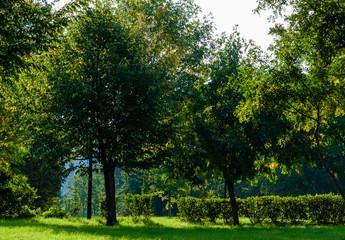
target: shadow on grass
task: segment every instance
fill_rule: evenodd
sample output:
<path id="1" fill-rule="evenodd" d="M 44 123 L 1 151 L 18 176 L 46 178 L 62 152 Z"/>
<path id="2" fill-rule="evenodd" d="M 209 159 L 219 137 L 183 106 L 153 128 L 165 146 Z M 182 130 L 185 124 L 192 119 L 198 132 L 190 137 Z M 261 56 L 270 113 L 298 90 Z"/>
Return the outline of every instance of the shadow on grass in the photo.
<path id="1" fill-rule="evenodd" d="M 5 227 L 11 228 L 30 227 L 31 231 L 42 231 L 49 230 L 49 233 L 55 235 L 68 235 L 73 234 L 94 237 L 117 239 L 121 238 L 128 239 L 186 239 L 190 240 L 195 239 L 209 239 L 213 240 L 222 239 L 311 239 L 344 239 L 344 230 L 344 226 L 322 227 L 305 226 L 301 227 L 299 226 L 271 225 L 261 225 L 257 226 L 249 225 L 244 225 L 236 227 L 231 227 L 224 228 L 205 226 L 196 224 L 183 227 L 168 227 L 156 222 L 150 220 L 141 222 L 143 224 L 134 224 L 128 225 L 119 223 L 112 227 L 108 227 L 103 225 L 92 223 L 82 219 L 72 220 L 69 219 L 60 221 L 61 224 L 56 223 L 39 219 L 31 219 L 27 220 L 12 220 L 0 221 L 0 228 Z M 320 238 L 321 234 L 327 238 Z M 339 238 L 341 235 L 343 238 Z"/>
<path id="2" fill-rule="evenodd" d="M 68 235 L 72 234 L 83 235 L 89 235 L 97 239 L 97 237 L 116 239 L 122 238 L 127 239 L 186 239 L 190 240 L 197 239 L 210 239 L 214 240 L 219 239 L 232 239 L 231 235 L 234 233 L 230 228 L 213 228 L 205 227 L 202 225 L 197 224 L 186 227 L 169 227 L 151 220 L 142 221 L 138 224 L 121 224 L 121 222 L 112 227 L 108 227 L 100 224 L 95 225 L 95 223 L 91 224 L 86 220 L 73 220 L 68 219 L 64 220 L 57 220 L 64 223 L 60 224 L 40 219 L 29 219 L 27 220 L 7 220 L 0 223 L 0 227 L 16 228 L 29 227 L 31 232 L 38 231 L 44 231 L 48 230 L 49 233 L 55 235 Z"/>

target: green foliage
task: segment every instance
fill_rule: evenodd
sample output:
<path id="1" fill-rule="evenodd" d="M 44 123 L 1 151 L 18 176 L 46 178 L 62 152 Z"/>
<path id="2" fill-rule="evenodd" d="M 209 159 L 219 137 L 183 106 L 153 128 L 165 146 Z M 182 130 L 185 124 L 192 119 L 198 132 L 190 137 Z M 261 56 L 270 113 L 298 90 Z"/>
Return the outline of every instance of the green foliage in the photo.
<path id="1" fill-rule="evenodd" d="M 68 10 L 71 10 L 72 6 L 63 8 L 59 10 L 54 10 L 53 5 L 43 0 L 39 0 L 35 1 L 31 0 L 12 0 L 10 1 L 1 1 L 0 6 L 0 33 L 0 83 L 7 82 L 13 78 L 15 74 L 20 72 L 23 68 L 27 68 L 35 63 L 35 59 L 34 54 L 40 54 L 44 51 L 47 51 L 57 39 L 58 34 L 67 23 Z M 75 3 L 70 5 L 75 5 Z"/>
<path id="2" fill-rule="evenodd" d="M 0 173 L 0 218 L 26 218 L 35 216 L 35 213 L 32 209 L 34 200 L 37 198 L 35 190 L 27 184 L 27 179 L 24 175 L 15 174 L 17 175 L 1 172 Z"/>
<path id="3" fill-rule="evenodd" d="M 176 200 L 177 202 L 177 206 L 179 210 L 178 216 L 181 218 L 190 222 L 199 222 L 204 218 L 202 202 L 202 199 L 200 199 L 192 197 L 186 197 L 184 198 L 180 198 Z"/>
<path id="4" fill-rule="evenodd" d="M 99 202 L 100 214 L 101 217 L 106 217 L 107 215 L 106 199 L 106 196 L 102 196 L 104 197 L 101 197 Z"/>
<path id="5" fill-rule="evenodd" d="M 72 178 L 72 183 L 68 185 L 69 192 L 71 195 L 71 201 L 77 204 L 80 208 L 80 214 L 85 216 L 86 212 L 87 205 L 88 183 L 88 176 L 84 175 L 82 176 L 77 172 Z M 92 207 L 93 215 L 101 215 L 100 204 L 100 199 L 104 198 L 105 193 L 104 188 L 104 176 L 100 173 L 93 173 L 92 190 Z M 66 199 L 68 202 L 68 196 L 62 199 Z"/>
<path id="6" fill-rule="evenodd" d="M 127 194 L 125 197 L 125 205 L 126 213 L 133 218 L 134 221 L 138 221 L 142 216 L 146 221 L 150 219 L 152 215 L 151 213 L 152 209 L 152 201 L 153 195 L 151 194 L 140 194 L 142 195 L 136 194 Z"/>
<path id="7" fill-rule="evenodd" d="M 240 207 L 242 214 L 250 219 L 250 221 L 254 224 L 260 223 L 269 215 L 271 220 L 272 219 L 275 223 L 277 220 L 277 216 L 275 216 L 276 210 L 280 211 L 276 207 L 276 202 L 274 197 L 251 197 L 242 202 Z M 270 207 L 269 212 L 268 211 L 268 207 L 269 209 Z"/>
<path id="8" fill-rule="evenodd" d="M 332 223 L 338 224 L 344 222 L 345 218 L 345 205 L 340 195 L 326 194 L 328 195 L 309 195 L 294 197 L 282 197 L 274 196 L 252 197 L 244 199 L 237 199 L 239 206 L 239 214 L 244 217 L 248 217 L 252 224 L 258 224 L 267 221 L 275 223 L 281 222 L 295 224 L 305 222 L 310 222 L 319 224 Z M 229 200 L 225 199 L 207 199 L 186 197 L 177 200 L 179 212 L 181 218 L 190 222 L 196 222 L 207 221 L 214 222 L 218 219 L 223 219 L 227 224 L 231 214 L 231 205 Z"/>
<path id="9" fill-rule="evenodd" d="M 42 216 L 46 218 L 66 218 L 68 215 L 67 210 L 66 212 L 65 208 L 58 206 L 60 205 L 57 205 L 50 207 L 48 210 L 42 213 Z"/>
<path id="10" fill-rule="evenodd" d="M 344 223 L 345 219 L 345 205 L 342 198 L 338 195 L 326 194 L 328 195 L 318 195 L 310 197 L 306 200 L 309 209 L 308 213 L 308 217 L 314 222 L 318 224 L 329 223 Z"/>
<path id="11" fill-rule="evenodd" d="M 344 98 L 344 55 L 345 49 L 344 38 L 340 37 L 344 32 L 345 6 L 344 1 L 327 0 L 323 1 L 313 0 L 308 1 L 298 0 L 259 0 L 258 10 L 272 9 L 276 15 L 284 14 L 283 11 L 286 7 L 292 10 L 285 13 L 286 24 L 277 24 L 270 32 L 277 37 L 272 47 L 275 54 L 274 59 L 263 64 L 264 71 L 253 71 L 257 73 L 248 82 L 253 83 L 247 86 L 251 94 L 243 108 L 250 111 L 254 109 L 267 109 L 267 105 L 279 110 L 279 118 L 290 122 L 293 128 L 287 136 L 280 138 L 276 156 L 281 155 L 285 148 L 285 140 L 295 139 L 288 145 L 291 155 L 290 166 L 300 166 L 303 158 L 315 164 L 322 165 L 331 178 L 338 192 L 345 200 L 345 196 L 337 181 L 337 172 L 341 173 L 344 169 L 338 168 L 336 162 L 343 158 L 344 146 L 342 142 L 343 137 L 336 129 L 340 126 L 345 113 L 343 102 L 338 100 Z M 312 150 L 303 150 L 303 145 L 311 149 Z M 314 151 L 315 157 L 310 157 Z M 295 136 L 302 140 L 298 141 Z"/>
<path id="12" fill-rule="evenodd" d="M 73 200 L 68 198 L 64 198 L 63 200 L 63 204 L 62 204 L 64 208 L 69 215 L 73 217 L 77 216 L 79 211 L 81 210 L 82 206 L 79 202 L 73 201 Z"/>
<path id="13" fill-rule="evenodd" d="M 210 198 L 210 199 L 205 198 L 183 197 L 185 198 L 180 198 L 176 200 L 179 213 L 179 217 L 189 222 L 196 222 L 207 221 L 215 223 L 217 219 L 221 219 L 225 221 L 225 223 L 229 224 L 231 223 L 230 218 L 232 217 L 233 211 L 232 213 L 231 203 L 229 199 Z M 240 204 L 240 200 L 238 198 L 236 203 Z"/>
<path id="14" fill-rule="evenodd" d="M 344 220 L 344 203 L 339 195 L 328 194 L 324 195 L 309 195 L 294 197 L 279 197 L 275 196 L 261 197 L 256 197 L 248 198 L 242 201 L 241 208 L 242 214 L 247 217 L 254 223 L 258 223 L 268 219 L 273 222 L 283 222 L 294 223 L 306 221 L 311 221 L 318 224 L 329 223 L 342 223 Z"/>
<path id="15" fill-rule="evenodd" d="M 208 200 L 203 203 L 204 211 L 206 212 L 204 213 L 207 220 L 211 222 L 216 222 L 216 220 L 220 215 L 223 211 L 222 206 L 225 206 L 224 201 L 220 201 L 216 199 L 206 199 Z M 222 214 L 222 216 L 227 216 L 227 214 Z M 224 220 L 227 221 L 227 219 Z"/>
<path id="16" fill-rule="evenodd" d="M 100 197 L 99 198 L 99 203 L 100 215 L 101 217 L 105 217 L 106 219 L 107 215 L 107 210 L 108 212 L 107 208 L 106 203 L 107 205 L 106 200 L 106 196 L 102 196 Z M 115 202 L 116 206 L 119 200 L 119 196 L 115 196 Z"/>

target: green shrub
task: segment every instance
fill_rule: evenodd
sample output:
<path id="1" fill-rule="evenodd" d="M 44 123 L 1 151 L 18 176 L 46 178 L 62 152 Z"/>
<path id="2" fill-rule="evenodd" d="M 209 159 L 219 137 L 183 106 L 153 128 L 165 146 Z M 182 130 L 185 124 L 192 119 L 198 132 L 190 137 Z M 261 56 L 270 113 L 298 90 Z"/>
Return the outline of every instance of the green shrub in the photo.
<path id="1" fill-rule="evenodd" d="M 31 209 L 29 206 L 25 205 L 23 207 L 22 205 L 18 213 L 18 218 L 31 218 L 36 216 L 37 215 L 35 210 Z"/>
<path id="2" fill-rule="evenodd" d="M 226 199 L 222 199 L 221 201 L 220 199 L 220 206 L 221 210 L 220 212 L 220 216 L 225 222 L 225 223 L 229 224 L 232 223 L 228 220 L 232 219 L 232 209 L 230 201 Z"/>
<path id="3" fill-rule="evenodd" d="M 266 213 L 265 208 L 268 206 L 264 205 L 268 203 L 267 201 L 261 201 L 264 200 L 258 197 L 250 197 L 241 202 L 240 214 L 246 217 L 254 224 L 261 223 L 266 217 Z"/>
<path id="4" fill-rule="evenodd" d="M 132 216 L 133 220 L 137 220 L 142 216 L 145 220 L 149 220 L 151 218 L 152 214 L 151 215 L 152 199 L 153 195 L 151 194 L 141 194 L 143 195 L 135 194 L 127 194 L 125 197 L 125 208 L 126 214 Z"/>
<path id="5" fill-rule="evenodd" d="M 73 217 L 77 216 L 79 211 L 81 210 L 82 206 L 79 202 L 73 201 L 73 200 L 68 198 L 64 198 L 63 201 L 63 205 L 66 210 L 67 214 Z"/>
<path id="6" fill-rule="evenodd" d="M 344 223 L 345 219 L 345 204 L 343 200 L 339 195 L 329 194 L 325 195 L 290 197 L 269 196 L 259 197 L 250 197 L 246 199 L 238 199 L 239 211 L 239 215 L 248 218 L 254 225 L 265 221 L 294 223 L 310 221 L 318 224 L 333 223 Z M 177 204 L 179 212 L 179 216 L 183 219 L 190 222 L 196 222 L 207 221 L 215 222 L 217 218 L 222 218 L 227 224 L 232 216 L 232 212 L 230 200 L 226 199 L 201 199 L 189 197 L 177 199 Z"/>
<path id="7" fill-rule="evenodd" d="M 68 216 L 68 214 L 66 210 L 64 209 L 66 208 L 60 208 L 62 207 L 55 205 L 57 206 L 54 206 L 50 208 L 46 211 L 42 213 L 42 216 L 46 218 L 64 218 Z"/>
<path id="8" fill-rule="evenodd" d="M 36 190 L 29 186 L 27 182 L 27 178 L 23 175 L 11 175 L 7 173 L 0 171 L 0 218 L 26 218 L 35 216 L 34 212 L 32 209 L 34 200 L 37 198 L 36 194 Z"/>
<path id="9" fill-rule="evenodd" d="M 204 214 L 202 200 L 197 198 L 191 197 L 185 197 L 177 200 L 177 204 L 179 211 L 178 216 L 183 219 L 189 222 L 200 222 L 203 218 L 204 220 Z"/>
<path id="10" fill-rule="evenodd" d="M 307 197 L 301 196 L 299 197 L 284 197 L 280 199 L 280 203 L 282 207 L 282 220 L 291 223 L 296 223 L 307 219 L 307 214 L 308 210 L 307 205 L 306 199 L 307 201 Z"/>
<path id="11" fill-rule="evenodd" d="M 202 204 L 203 211 L 203 215 L 206 219 L 207 220 L 211 222 L 216 222 L 216 219 L 220 217 L 222 211 L 222 207 L 221 200 L 219 199 L 203 199 Z"/>
<path id="12" fill-rule="evenodd" d="M 268 220 L 268 218 L 271 222 L 275 223 L 279 222 L 279 219 L 281 219 L 282 213 L 281 204 L 280 200 L 281 198 L 277 196 L 264 196 L 262 197 L 257 198 L 259 199 L 257 200 L 261 202 L 262 209 L 263 207 L 262 214 L 262 219 L 264 220 Z"/>
<path id="13" fill-rule="evenodd" d="M 99 205 L 100 209 L 100 216 L 102 217 L 106 217 L 107 215 L 106 199 L 106 196 L 101 196 L 103 197 L 100 197 Z"/>
<path id="14" fill-rule="evenodd" d="M 106 197 L 107 196 L 101 196 L 99 202 L 100 212 L 100 216 L 102 217 L 106 217 L 107 215 Z M 115 196 L 115 206 L 117 206 L 118 200 L 118 196 Z"/>
<path id="15" fill-rule="evenodd" d="M 307 200 L 308 210 L 308 216 L 311 221 L 318 224 L 333 223 L 343 223 L 345 214 L 345 206 L 344 201 L 341 196 L 330 194 L 322 195 L 308 196 L 308 202 Z"/>

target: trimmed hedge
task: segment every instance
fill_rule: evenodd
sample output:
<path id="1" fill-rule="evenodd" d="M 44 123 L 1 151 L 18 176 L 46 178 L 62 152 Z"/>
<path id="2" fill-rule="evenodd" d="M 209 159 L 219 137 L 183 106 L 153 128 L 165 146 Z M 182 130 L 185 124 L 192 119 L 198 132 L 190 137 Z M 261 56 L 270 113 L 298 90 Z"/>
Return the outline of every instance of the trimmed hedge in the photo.
<path id="1" fill-rule="evenodd" d="M 152 201 L 153 195 L 151 194 L 141 194 L 143 195 L 135 194 L 127 194 L 125 197 L 125 210 L 127 214 L 128 215 L 132 216 L 133 220 L 138 220 L 142 216 L 145 220 L 149 220 L 151 218 L 152 214 L 151 209 L 152 205 Z"/>
<path id="2" fill-rule="evenodd" d="M 178 216 L 183 219 L 190 222 L 196 222 L 207 221 L 214 222 L 219 218 L 223 219 L 226 223 L 230 223 L 229 220 L 231 220 L 232 215 L 232 211 L 231 207 L 230 200 L 226 199 L 208 199 L 202 198 L 187 197 L 183 198 L 179 198 L 177 201 L 178 210 L 179 210 Z"/>
<path id="3" fill-rule="evenodd" d="M 327 194 L 325 195 L 318 195 L 312 196 L 310 195 L 294 197 L 281 197 L 275 196 L 253 197 L 245 199 L 238 199 L 239 209 L 239 216 L 246 217 L 255 225 L 264 221 L 276 223 L 280 222 L 287 223 L 295 223 L 308 222 L 320 224 L 339 223 L 345 223 L 345 204 L 340 195 Z M 214 222 L 218 219 L 221 219 L 228 223 L 232 220 L 232 213 L 230 199 L 201 199 L 189 197 L 177 199 L 177 204 L 179 211 L 179 216 L 186 221 L 195 222 L 207 221 Z"/>

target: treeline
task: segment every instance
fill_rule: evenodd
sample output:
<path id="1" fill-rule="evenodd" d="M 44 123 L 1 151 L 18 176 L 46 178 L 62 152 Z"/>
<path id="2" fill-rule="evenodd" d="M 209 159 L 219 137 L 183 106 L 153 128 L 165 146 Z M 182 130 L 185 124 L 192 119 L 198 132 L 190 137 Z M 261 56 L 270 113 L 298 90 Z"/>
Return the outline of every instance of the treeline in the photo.
<path id="1" fill-rule="evenodd" d="M 226 188 L 225 183 L 223 178 L 205 180 L 201 185 L 194 185 L 184 179 L 169 179 L 166 171 L 156 169 L 144 170 L 128 173 L 120 169 L 116 169 L 115 176 L 117 180 L 116 184 L 117 194 L 117 213 L 121 216 L 128 216 L 125 200 L 127 195 L 151 195 L 150 215 L 159 216 L 177 216 L 179 209 L 175 203 L 180 199 L 186 197 L 190 197 L 206 199 L 227 199 L 228 204 L 229 193 Z M 295 171 L 288 173 L 282 173 L 281 169 L 276 170 L 276 179 L 272 180 L 268 179 L 264 174 L 258 174 L 254 183 L 249 181 L 236 183 L 235 188 L 236 196 L 241 199 L 245 199 L 258 196 L 277 196 L 284 197 L 323 194 L 331 193 L 336 194 L 336 190 L 324 170 L 316 168 L 304 167 L 304 174 L 300 174 Z M 64 202 L 73 202 L 79 206 L 77 215 L 86 216 L 87 211 L 88 187 L 87 189 L 88 176 L 80 176 L 80 174 L 75 174 L 71 178 L 67 188 L 62 193 L 61 198 L 62 206 L 65 206 Z M 103 175 L 100 173 L 93 174 L 92 209 L 92 215 L 97 216 L 101 216 L 101 202 L 105 196 Z M 339 182 L 344 183 L 345 181 L 343 176 L 339 178 Z"/>
<path id="2" fill-rule="evenodd" d="M 6 216 L 24 216 L 34 209 L 48 210 L 54 208 L 61 184 L 72 169 L 66 170 L 65 165 L 76 160 L 88 161 L 88 166 L 77 166 L 80 172 L 89 177 L 88 184 L 91 190 L 93 172 L 98 171 L 103 173 L 107 225 L 113 225 L 117 222 L 116 195 L 129 182 L 115 174 L 116 169 L 131 173 L 142 174 L 141 192 L 151 191 L 151 185 L 162 190 L 169 202 L 189 185 L 191 194 L 206 188 L 208 183 L 221 181 L 213 185 L 226 189 L 231 204 L 233 223 L 239 225 L 239 208 L 236 197 L 240 189 L 249 188 L 258 195 L 273 194 L 284 195 L 284 189 L 271 190 L 264 177 L 272 181 L 282 179 L 280 172 L 291 173 L 297 187 L 299 176 L 294 173 L 303 174 L 303 183 L 332 185 L 345 201 L 342 182 L 344 150 L 345 82 L 344 52 L 345 46 L 345 3 L 340 1 L 296 0 L 258 1 L 257 13 L 269 9 L 273 10 L 272 19 L 282 16 L 286 24 L 277 24 L 270 31 L 275 38 L 270 53 L 263 51 L 252 42 L 243 40 L 235 27 L 232 34 L 214 35 L 214 24 L 209 17 L 199 18 L 200 9 L 192 1 L 152 0 L 87 0 L 73 1 L 58 10 L 44 0 L 1 1 L 0 36 L 0 192 L 2 213 Z M 254 182 L 261 179 L 256 188 L 248 186 L 247 181 Z M 303 188 L 294 187 L 291 192 L 302 194 Z M 318 179 L 319 170 L 311 171 L 310 167 L 325 171 Z M 159 174 L 149 174 L 157 168 Z M 75 185 L 71 192 L 81 189 Z M 313 190 L 322 192 L 328 187 Z M 293 9 L 285 14 L 284 8 Z M 128 184 L 128 193 L 133 185 Z"/>

